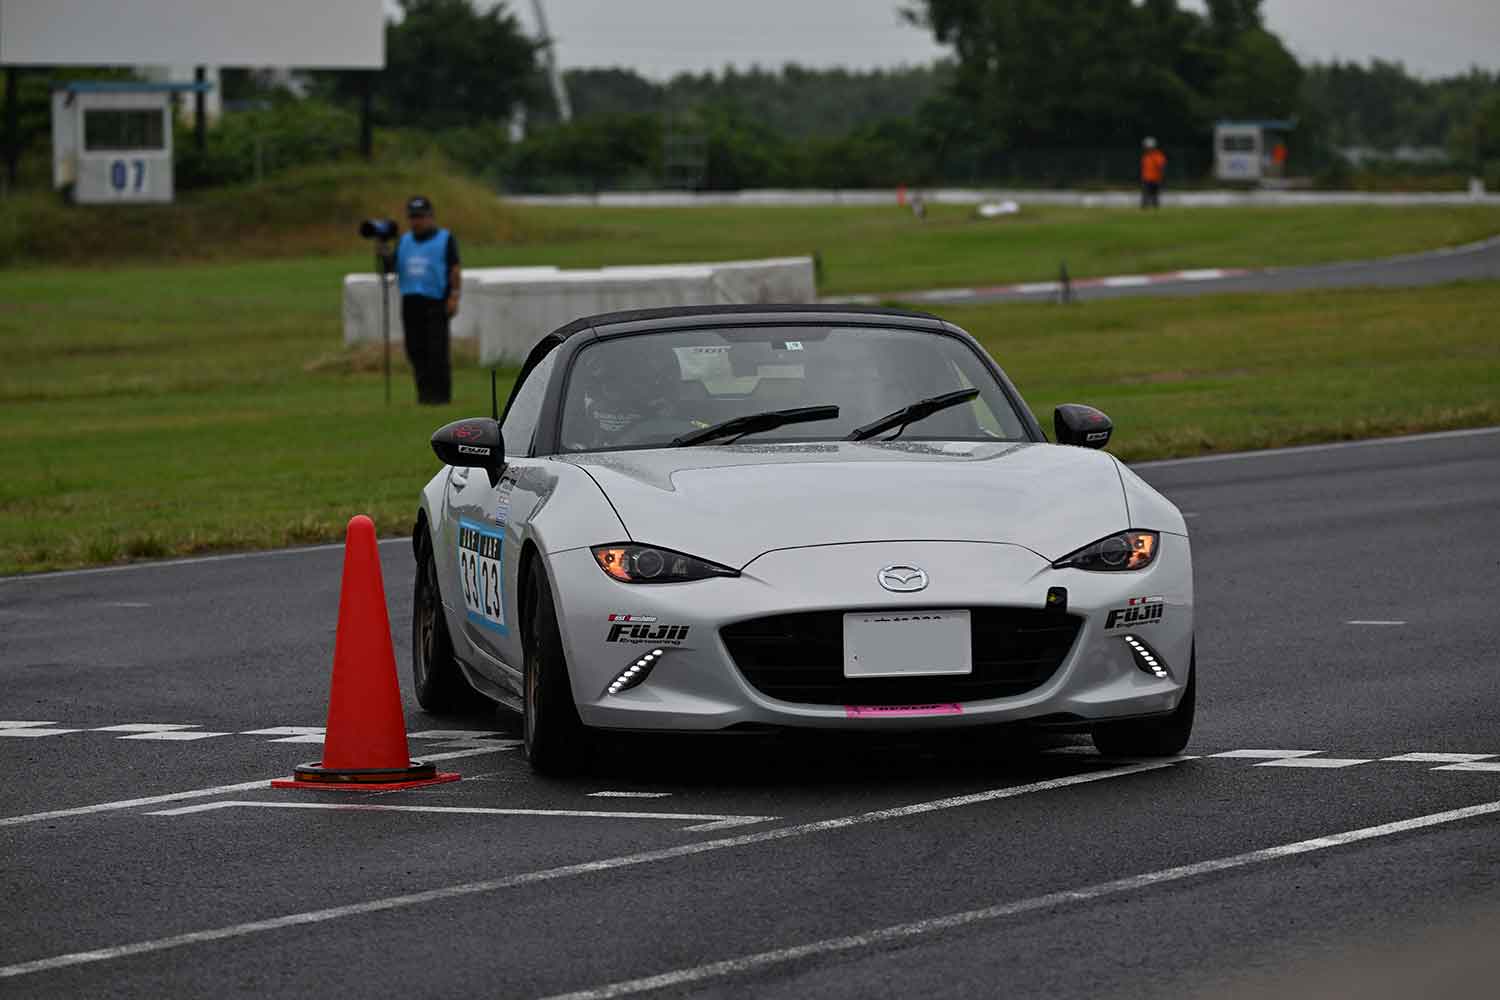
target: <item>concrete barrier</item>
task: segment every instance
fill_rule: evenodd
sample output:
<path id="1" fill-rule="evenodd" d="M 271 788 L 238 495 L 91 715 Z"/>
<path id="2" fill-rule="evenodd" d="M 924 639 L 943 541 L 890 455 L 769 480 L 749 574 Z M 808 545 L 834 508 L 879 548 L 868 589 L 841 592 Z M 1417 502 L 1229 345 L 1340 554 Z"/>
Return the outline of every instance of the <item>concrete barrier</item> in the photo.
<path id="1" fill-rule="evenodd" d="M 549 332 L 581 316 L 620 310 L 714 303 L 713 270 L 678 266 L 659 268 L 623 268 L 606 271 L 563 271 L 526 281 L 480 280 L 478 289 L 479 317 L 479 356 L 482 366 L 521 363 L 534 344 Z"/>
<path id="2" fill-rule="evenodd" d="M 563 271 L 529 280 L 479 281 L 480 362 L 486 365 L 519 363 L 539 339 L 555 328 L 580 317 L 610 311 L 690 305 L 792 303 L 816 302 L 815 267 L 810 257 L 645 266 L 614 266 L 595 271 Z"/>
<path id="3" fill-rule="evenodd" d="M 367 342 L 379 342 L 381 338 L 379 278 L 371 273 L 345 275 L 343 291 L 343 339 L 346 346 Z M 463 269 L 462 274 L 466 292 L 460 299 L 460 308 L 450 324 L 451 337 L 462 339 L 472 339 L 478 336 L 479 309 L 470 294 L 480 280 L 501 281 L 524 281 L 556 274 L 559 269 L 554 266 Z M 400 295 L 393 275 L 388 280 L 388 298 L 390 309 L 392 342 L 400 343 L 404 335 L 400 315 Z"/>

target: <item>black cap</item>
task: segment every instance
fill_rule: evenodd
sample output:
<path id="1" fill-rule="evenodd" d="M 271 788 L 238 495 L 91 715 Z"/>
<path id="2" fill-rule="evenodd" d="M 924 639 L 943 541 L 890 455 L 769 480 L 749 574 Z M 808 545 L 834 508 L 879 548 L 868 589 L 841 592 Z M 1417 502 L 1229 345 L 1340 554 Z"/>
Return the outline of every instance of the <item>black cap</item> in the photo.
<path id="1" fill-rule="evenodd" d="M 433 210 L 431 200 L 424 196 L 419 195 L 411 197 L 407 204 L 407 215 L 419 215 L 432 214 Z"/>

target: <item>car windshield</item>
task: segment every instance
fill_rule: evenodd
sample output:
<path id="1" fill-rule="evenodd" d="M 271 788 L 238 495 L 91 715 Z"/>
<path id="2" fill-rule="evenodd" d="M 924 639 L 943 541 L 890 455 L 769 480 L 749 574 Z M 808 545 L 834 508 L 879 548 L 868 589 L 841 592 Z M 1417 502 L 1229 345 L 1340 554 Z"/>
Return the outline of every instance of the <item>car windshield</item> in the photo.
<path id="1" fill-rule="evenodd" d="M 919 330 L 805 326 L 801 327 L 700 329 L 642 334 L 601 340 L 579 351 L 566 385 L 561 441 L 564 452 L 669 447 L 675 439 L 738 417 L 803 407 L 835 406 L 837 417 L 752 431 L 743 441 L 825 441 L 846 438 L 852 431 L 919 401 L 966 389 L 978 389 L 977 397 L 871 436 L 871 440 L 1013 441 L 1026 439 L 1025 426 L 998 381 L 974 350 L 957 338 Z"/>

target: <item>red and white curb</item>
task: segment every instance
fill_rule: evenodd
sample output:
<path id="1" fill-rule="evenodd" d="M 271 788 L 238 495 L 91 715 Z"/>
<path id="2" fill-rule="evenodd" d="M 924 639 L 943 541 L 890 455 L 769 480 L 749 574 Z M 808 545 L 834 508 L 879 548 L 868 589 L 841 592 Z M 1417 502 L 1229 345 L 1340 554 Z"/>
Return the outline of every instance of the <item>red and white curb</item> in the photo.
<path id="1" fill-rule="evenodd" d="M 952 303 L 975 299 L 1002 296 L 1027 297 L 1056 295 L 1062 292 L 1063 284 L 1059 281 L 1040 282 L 903 292 L 880 295 L 867 294 L 847 296 L 825 297 L 822 302 L 832 304 L 872 305 L 884 301 Z M 1069 284 L 1073 291 L 1095 288 L 1129 288 L 1178 283 L 1207 282 L 1244 276 L 1253 273 L 1247 269 L 1208 268 L 1184 270 L 1145 275 L 1123 275 L 1072 280 Z"/>

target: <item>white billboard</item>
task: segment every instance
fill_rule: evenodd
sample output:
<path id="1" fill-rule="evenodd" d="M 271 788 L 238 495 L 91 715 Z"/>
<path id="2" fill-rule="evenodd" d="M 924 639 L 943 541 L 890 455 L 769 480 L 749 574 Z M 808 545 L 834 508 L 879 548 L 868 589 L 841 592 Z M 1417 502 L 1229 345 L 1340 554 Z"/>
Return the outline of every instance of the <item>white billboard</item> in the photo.
<path id="1" fill-rule="evenodd" d="M 212 66 L 377 69 L 384 67 L 384 0 L 0 0 L 0 65 L 208 65 Z"/>

